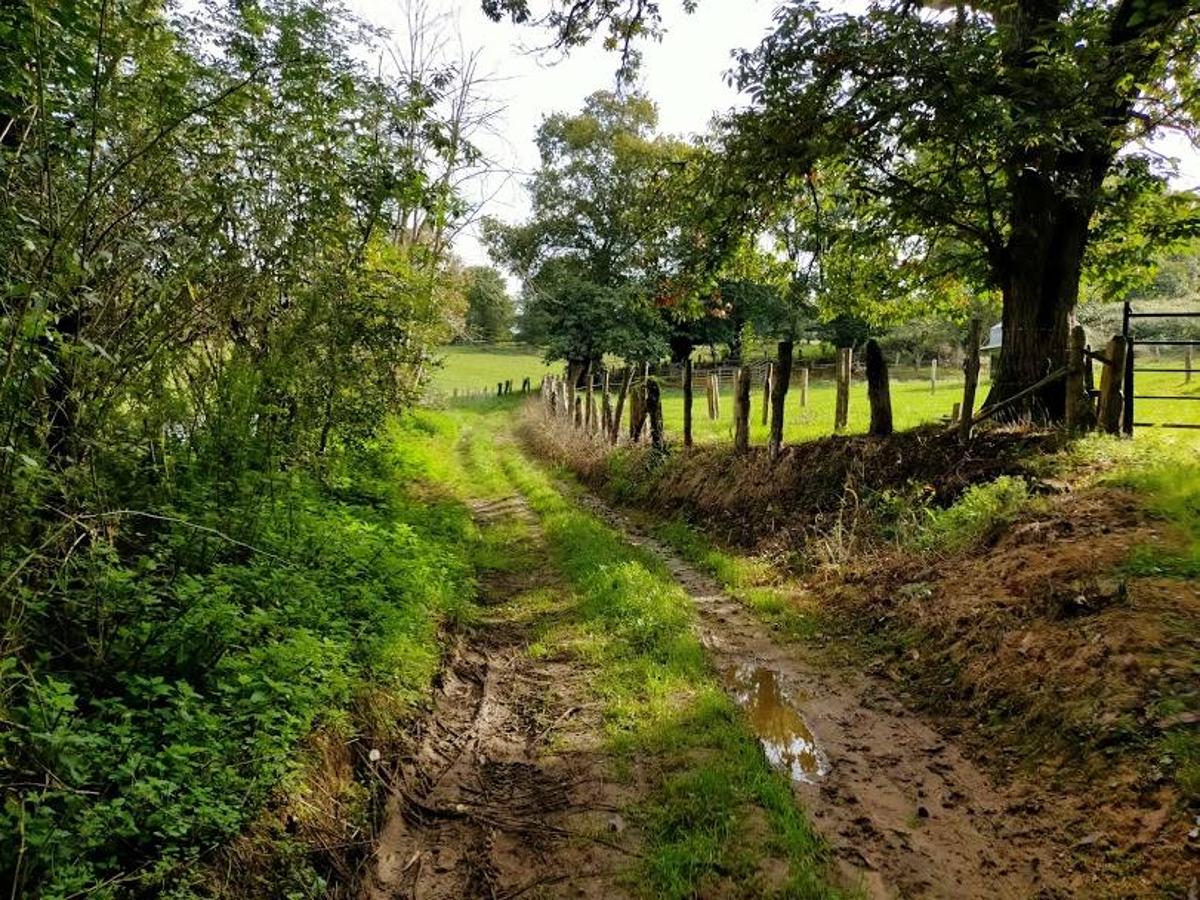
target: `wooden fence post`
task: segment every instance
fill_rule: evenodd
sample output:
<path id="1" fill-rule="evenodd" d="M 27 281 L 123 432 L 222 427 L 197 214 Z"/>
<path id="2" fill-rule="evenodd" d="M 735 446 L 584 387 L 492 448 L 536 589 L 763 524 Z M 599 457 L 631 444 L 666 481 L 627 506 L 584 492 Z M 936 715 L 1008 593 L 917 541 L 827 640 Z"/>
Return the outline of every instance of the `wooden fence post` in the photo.
<path id="1" fill-rule="evenodd" d="M 561 379 L 557 381 L 557 391 L 558 407 L 561 415 L 569 420 L 572 414 L 572 407 L 568 405 L 568 394 L 566 381 Z"/>
<path id="2" fill-rule="evenodd" d="M 567 394 L 566 398 L 569 421 L 573 416 L 574 412 L 577 408 L 576 401 L 576 391 L 579 375 L 579 371 L 575 364 L 568 362 L 566 380 L 566 390 Z"/>
<path id="3" fill-rule="evenodd" d="M 713 395 L 713 375 L 710 373 L 705 380 L 706 384 L 706 394 L 708 417 L 710 421 L 715 420 L 715 411 Z"/>
<path id="4" fill-rule="evenodd" d="M 650 436 L 652 445 L 656 451 L 662 452 L 666 449 L 660 387 L 656 378 L 649 378 L 646 383 L 645 389 L 646 395 L 646 407 L 649 424 Z"/>
<path id="5" fill-rule="evenodd" d="M 786 396 L 789 386 L 793 361 L 794 344 L 792 340 L 779 341 L 777 348 L 777 361 L 774 369 L 771 396 L 771 419 L 768 449 L 770 459 L 776 459 L 782 451 Z"/>
<path id="6" fill-rule="evenodd" d="M 640 441 L 644 428 L 647 414 L 646 405 L 646 381 L 644 377 L 641 382 L 633 387 L 630 405 L 630 441 L 635 444 Z"/>
<path id="7" fill-rule="evenodd" d="M 1185 350 L 1185 383 L 1190 383 L 1193 371 L 1193 347 L 1189 344 Z"/>
<path id="8" fill-rule="evenodd" d="M 763 393 L 763 398 L 761 418 L 761 424 L 765 426 L 768 422 L 770 409 L 772 404 L 772 393 L 774 386 L 774 366 L 772 362 L 768 361 L 764 372 Z"/>
<path id="9" fill-rule="evenodd" d="M 849 397 L 852 363 L 852 352 L 850 348 L 841 348 L 838 352 L 838 359 L 836 376 L 837 384 L 834 431 L 841 432 L 847 427 L 849 411 Z"/>
<path id="10" fill-rule="evenodd" d="M 956 401 L 953 405 L 951 415 L 951 422 L 959 422 L 962 414 L 962 405 L 961 401 Z"/>
<path id="11" fill-rule="evenodd" d="M 632 383 L 632 368 L 627 365 L 624 370 L 622 382 L 619 392 L 611 426 L 610 440 L 614 445 L 618 442 L 621 426 L 623 411 Z"/>
<path id="12" fill-rule="evenodd" d="M 931 361 L 930 375 L 931 393 L 936 393 L 937 385 L 937 379 L 938 361 L 937 357 L 933 357 Z"/>
<path id="13" fill-rule="evenodd" d="M 982 342 L 982 321 L 976 316 L 970 323 L 965 350 L 964 369 L 964 388 L 960 415 L 958 419 L 960 440 L 965 441 L 970 438 L 980 369 L 980 346 Z"/>
<path id="14" fill-rule="evenodd" d="M 751 371 L 748 367 L 743 365 L 738 369 L 735 381 L 734 404 L 735 430 L 735 451 L 744 452 L 748 450 L 749 444 L 749 425 L 751 382 Z"/>
<path id="15" fill-rule="evenodd" d="M 693 364 L 690 354 L 684 362 L 683 375 L 683 440 L 685 448 L 693 446 L 692 421 L 693 391 Z M 661 417 L 661 400 L 659 406 L 659 414 Z"/>
<path id="16" fill-rule="evenodd" d="M 504 392 L 504 382 L 497 382 L 497 397 L 502 396 Z"/>
<path id="17" fill-rule="evenodd" d="M 603 432 L 607 437 L 611 431 L 612 415 L 613 411 L 611 398 L 610 371 L 606 366 L 603 371 L 602 388 L 602 421 L 601 425 Z"/>
<path id="18" fill-rule="evenodd" d="M 585 390 L 586 396 L 585 404 L 584 425 L 586 430 L 591 433 L 594 422 L 594 416 L 593 412 L 595 408 L 594 395 L 594 375 L 591 361 L 589 361 L 585 370 L 586 386 Z"/>
<path id="19" fill-rule="evenodd" d="M 719 373 L 713 373 L 713 396 L 714 418 L 719 421 L 721 416 L 720 383 L 721 377 Z"/>
<path id="20" fill-rule="evenodd" d="M 1085 392 L 1085 379 L 1084 350 L 1086 342 L 1085 332 L 1082 326 L 1076 324 L 1071 330 L 1068 350 L 1065 407 L 1066 428 L 1070 433 L 1086 426 L 1086 411 L 1088 398 Z"/>
<path id="21" fill-rule="evenodd" d="M 870 421 L 869 434 L 877 436 L 887 436 L 893 432 L 893 421 L 890 397 L 890 390 L 887 365 L 878 343 L 873 339 L 867 342 L 866 347 L 865 365 L 870 409 Z"/>
<path id="22" fill-rule="evenodd" d="M 808 404 L 809 383 L 810 371 L 808 366 L 804 366 L 801 370 L 800 391 L 800 408 L 806 408 Z"/>
<path id="23" fill-rule="evenodd" d="M 1101 426 L 1106 433 L 1115 434 L 1120 432 L 1123 407 L 1122 388 L 1126 362 L 1127 342 L 1123 336 L 1117 335 L 1109 341 L 1105 352 L 1106 362 L 1101 375 L 1100 420 Z"/>

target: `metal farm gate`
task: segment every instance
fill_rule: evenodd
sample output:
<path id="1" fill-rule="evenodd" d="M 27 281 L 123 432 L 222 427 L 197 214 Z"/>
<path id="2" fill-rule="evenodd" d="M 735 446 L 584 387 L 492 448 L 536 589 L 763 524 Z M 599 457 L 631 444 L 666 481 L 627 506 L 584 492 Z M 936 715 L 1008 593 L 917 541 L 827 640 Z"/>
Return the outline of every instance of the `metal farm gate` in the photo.
<path id="1" fill-rule="evenodd" d="M 1200 340 L 1171 339 L 1138 339 L 1133 333 L 1134 319 L 1188 318 L 1200 320 L 1200 311 L 1178 312 L 1135 312 L 1126 300 L 1123 313 L 1123 334 L 1127 343 L 1127 351 L 1124 378 L 1124 395 L 1123 430 L 1125 434 L 1132 435 L 1134 427 L 1158 427 L 1200 429 L 1200 419 L 1189 422 L 1163 422 L 1135 421 L 1135 400 L 1162 400 L 1186 402 L 1200 402 L 1200 394 L 1136 394 L 1135 389 L 1135 375 L 1140 372 L 1151 373 L 1176 373 L 1186 375 L 1189 382 L 1192 374 L 1192 348 L 1200 345 Z M 1160 347 L 1167 346 L 1187 348 L 1185 367 L 1136 367 L 1136 348 L 1144 346 Z"/>

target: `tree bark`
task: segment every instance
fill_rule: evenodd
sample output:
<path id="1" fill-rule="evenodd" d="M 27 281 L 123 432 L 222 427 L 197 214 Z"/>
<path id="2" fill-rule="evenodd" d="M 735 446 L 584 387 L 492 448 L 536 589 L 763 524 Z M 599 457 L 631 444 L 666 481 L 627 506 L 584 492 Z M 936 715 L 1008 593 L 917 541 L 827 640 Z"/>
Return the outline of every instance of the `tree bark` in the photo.
<path id="1" fill-rule="evenodd" d="M 771 398 L 771 415 L 769 439 L 768 445 L 770 458 L 774 459 L 778 457 L 782 449 L 787 392 L 790 384 L 793 361 L 794 343 L 790 339 L 777 343 L 777 360 L 774 368 Z"/>
<path id="2" fill-rule="evenodd" d="M 869 434 L 876 436 L 887 436 L 893 432 L 893 419 L 890 398 L 890 389 L 887 365 L 882 352 L 877 342 L 873 339 L 867 341 L 865 351 L 865 364 L 870 412 Z"/>

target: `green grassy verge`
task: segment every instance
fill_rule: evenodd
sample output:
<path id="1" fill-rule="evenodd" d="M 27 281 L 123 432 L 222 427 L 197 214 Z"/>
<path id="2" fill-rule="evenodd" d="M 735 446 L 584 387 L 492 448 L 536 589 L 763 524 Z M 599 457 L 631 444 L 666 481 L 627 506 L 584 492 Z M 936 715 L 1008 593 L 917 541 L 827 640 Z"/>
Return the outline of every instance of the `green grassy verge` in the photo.
<path id="1" fill-rule="evenodd" d="M 765 560 L 736 554 L 717 547 L 699 530 L 685 522 L 677 519 L 654 523 L 651 527 L 652 534 L 678 552 L 684 559 L 716 578 L 727 592 L 750 609 L 765 623 L 789 638 L 810 637 L 818 628 L 817 614 L 798 585 Z"/>
<path id="2" fill-rule="evenodd" d="M 634 812 L 646 842 L 644 859 L 628 876 L 628 885 L 644 897 L 702 897 L 718 883 L 738 885 L 739 895 L 808 898 L 836 896 L 828 882 L 825 849 L 797 807 L 787 780 L 771 769 L 734 703 L 719 688 L 692 627 L 694 614 L 689 599 L 656 558 L 626 543 L 618 534 L 565 499 L 542 470 L 525 459 L 512 445 L 498 441 L 498 432 L 507 426 L 507 415 L 498 408 L 490 413 L 454 412 L 464 429 L 462 456 L 466 479 L 485 494 L 497 492 L 502 478 L 523 494 L 539 518 L 552 559 L 573 592 L 565 609 L 534 640 L 531 653 L 566 647 L 594 671 L 592 685 L 604 704 L 609 747 L 623 766 L 649 766 L 653 771 L 651 797 Z M 787 861 L 785 878 L 768 877 L 763 869 L 767 858 Z"/>

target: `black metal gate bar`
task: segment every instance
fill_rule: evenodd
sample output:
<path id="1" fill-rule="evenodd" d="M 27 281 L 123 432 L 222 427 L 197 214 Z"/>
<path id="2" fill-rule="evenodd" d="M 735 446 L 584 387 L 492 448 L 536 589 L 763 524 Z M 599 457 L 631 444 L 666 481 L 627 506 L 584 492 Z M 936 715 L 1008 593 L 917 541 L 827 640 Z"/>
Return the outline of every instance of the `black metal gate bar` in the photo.
<path id="1" fill-rule="evenodd" d="M 1200 400 L 1200 396 L 1180 395 L 1135 395 L 1135 345 L 1200 347 L 1200 340 L 1167 340 L 1157 339 L 1135 340 L 1132 333 L 1131 320 L 1137 318 L 1200 318 L 1200 311 L 1172 312 L 1150 312 L 1138 313 L 1133 311 L 1130 302 L 1123 303 L 1123 335 L 1126 341 L 1126 363 L 1124 375 L 1124 411 L 1122 431 L 1131 437 L 1134 427 L 1155 427 L 1200 429 L 1200 423 L 1155 423 L 1134 421 L 1134 399 L 1163 400 Z M 1163 373 L 1190 374 L 1190 369 L 1160 368 L 1147 368 L 1136 371 Z"/>

